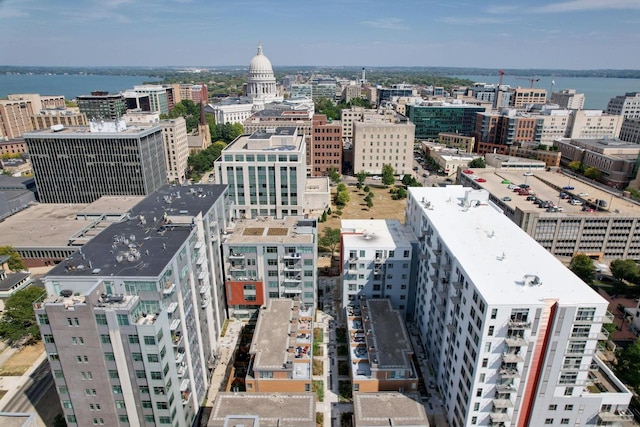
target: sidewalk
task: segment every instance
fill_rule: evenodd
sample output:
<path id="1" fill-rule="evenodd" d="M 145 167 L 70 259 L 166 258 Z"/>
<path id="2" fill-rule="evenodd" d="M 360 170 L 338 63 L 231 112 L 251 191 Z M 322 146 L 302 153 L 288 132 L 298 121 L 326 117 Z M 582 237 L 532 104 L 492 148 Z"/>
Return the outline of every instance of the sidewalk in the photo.
<path id="1" fill-rule="evenodd" d="M 235 319 L 229 319 L 227 330 L 224 337 L 220 338 L 220 358 L 214 370 L 209 388 L 206 402 L 206 406 L 212 407 L 218 393 L 223 390 L 227 386 L 223 382 L 231 368 L 233 354 L 238 342 L 243 325 L 243 322 Z"/>

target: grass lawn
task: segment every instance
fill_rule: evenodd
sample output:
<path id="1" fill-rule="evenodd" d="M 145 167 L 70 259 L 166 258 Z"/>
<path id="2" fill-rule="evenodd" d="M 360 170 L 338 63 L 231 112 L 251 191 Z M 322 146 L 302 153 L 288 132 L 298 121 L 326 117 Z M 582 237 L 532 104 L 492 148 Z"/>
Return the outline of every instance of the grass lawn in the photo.
<path id="1" fill-rule="evenodd" d="M 366 194 L 363 190 L 359 190 L 354 186 L 348 185 L 347 188 L 349 190 L 350 198 L 349 202 L 342 209 L 342 215 L 338 216 L 334 213 L 339 209 L 333 203 L 333 195 L 331 204 L 332 215 L 328 216 L 327 221 L 319 224 L 319 235 L 322 236 L 324 228 L 328 227 L 341 229 L 340 221 L 342 218 L 347 219 L 397 219 L 404 223 L 404 216 L 406 204 L 406 199 L 402 200 L 393 200 L 389 191 L 392 187 L 384 188 L 377 188 L 370 185 L 370 190 L 374 193 L 372 210 L 368 209 L 364 198 Z"/>
<path id="2" fill-rule="evenodd" d="M 313 380 L 312 386 L 313 388 L 313 392 L 317 394 L 317 399 L 320 403 L 324 401 L 324 390 L 323 381 L 321 380 Z"/>
<path id="3" fill-rule="evenodd" d="M 322 412 L 317 412 L 316 415 L 316 426 L 318 427 L 322 427 L 324 424 L 324 413 Z"/>
<path id="4" fill-rule="evenodd" d="M 43 342 L 40 342 L 33 345 L 23 347 L 14 353 L 0 368 L 0 376 L 21 376 L 29 369 L 44 350 Z"/>

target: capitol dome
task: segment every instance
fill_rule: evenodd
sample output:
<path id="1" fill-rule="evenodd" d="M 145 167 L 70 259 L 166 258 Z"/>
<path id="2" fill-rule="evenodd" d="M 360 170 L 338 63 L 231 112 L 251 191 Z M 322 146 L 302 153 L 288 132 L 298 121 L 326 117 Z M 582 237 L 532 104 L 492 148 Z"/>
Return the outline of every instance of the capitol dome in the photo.
<path id="1" fill-rule="evenodd" d="M 282 97 L 278 95 L 276 82 L 271 63 L 267 57 L 263 55 L 261 42 L 259 43 L 257 55 L 250 62 L 245 95 L 252 100 L 256 110 L 262 109 L 265 103 L 277 101 L 282 101 Z"/>
<path id="2" fill-rule="evenodd" d="M 257 55 L 253 57 L 250 63 L 249 68 L 249 74 L 268 74 L 273 75 L 272 65 L 268 58 L 263 54 L 261 45 L 259 42 Z"/>

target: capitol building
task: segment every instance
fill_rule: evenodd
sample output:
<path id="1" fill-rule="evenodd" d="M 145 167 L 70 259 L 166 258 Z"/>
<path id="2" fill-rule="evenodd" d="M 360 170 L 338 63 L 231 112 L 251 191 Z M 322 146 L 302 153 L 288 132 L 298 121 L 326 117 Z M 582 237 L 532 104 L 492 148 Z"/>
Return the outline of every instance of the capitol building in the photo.
<path id="1" fill-rule="evenodd" d="M 308 98 L 285 100 L 278 93 L 277 85 L 271 62 L 263 53 L 262 46 L 259 42 L 257 53 L 250 62 L 244 97 L 229 97 L 216 104 L 208 104 L 205 108 L 205 112 L 213 114 L 217 123 L 241 123 L 255 113 L 264 109 L 287 110 L 308 110 L 310 119 L 313 114 L 313 102 Z"/>

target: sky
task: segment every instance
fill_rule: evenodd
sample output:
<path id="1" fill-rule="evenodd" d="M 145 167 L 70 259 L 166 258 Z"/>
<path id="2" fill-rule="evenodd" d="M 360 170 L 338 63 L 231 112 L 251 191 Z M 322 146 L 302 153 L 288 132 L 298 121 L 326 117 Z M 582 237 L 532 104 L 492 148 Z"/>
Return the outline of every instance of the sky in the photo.
<path id="1" fill-rule="evenodd" d="M 536 1 L 446 0 L 276 0 L 0 0 L 0 65 L 89 66 L 247 66 L 261 40 L 264 52 L 274 66 L 434 66 L 500 68 L 598 69 L 640 69 L 640 0 L 540 0 Z"/>

